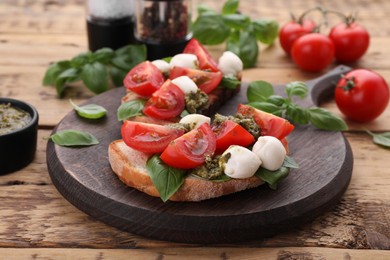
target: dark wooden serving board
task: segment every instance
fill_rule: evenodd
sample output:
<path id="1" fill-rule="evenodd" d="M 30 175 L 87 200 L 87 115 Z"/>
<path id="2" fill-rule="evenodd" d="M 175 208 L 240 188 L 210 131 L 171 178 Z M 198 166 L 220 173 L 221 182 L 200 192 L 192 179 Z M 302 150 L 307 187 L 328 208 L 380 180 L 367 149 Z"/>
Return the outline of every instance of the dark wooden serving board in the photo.
<path id="1" fill-rule="evenodd" d="M 270 189 L 267 185 L 226 196 L 201 202 L 163 202 L 158 198 L 152 197 L 124 185 L 110 169 L 107 149 L 110 142 L 120 138 L 120 124 L 117 120 L 116 111 L 125 92 L 124 88 L 117 88 L 97 96 L 86 102 L 102 105 L 108 110 L 107 116 L 99 121 L 79 118 L 73 110 L 60 122 L 53 132 L 66 129 L 76 129 L 90 132 L 100 140 L 100 145 L 81 148 L 68 148 L 55 145 L 49 140 L 47 147 L 47 164 L 52 181 L 62 195 L 79 209 L 107 224 L 132 233 L 155 239 L 194 243 L 223 243 L 262 238 L 309 221 L 336 204 L 348 186 L 352 174 L 353 158 L 349 144 L 342 133 L 323 131 L 310 127 L 297 127 L 289 137 L 291 155 L 300 165 L 299 169 L 291 171 L 289 176 L 279 186 L 277 190 Z M 308 82 L 312 95 L 303 101 L 303 105 L 308 106 L 319 103 L 325 96 L 332 92 L 334 83 L 350 68 L 341 66 L 321 77 Z M 245 85 L 242 92 L 220 110 L 221 114 L 234 114 L 238 102 L 245 102 Z M 283 92 L 283 86 L 275 86 L 278 92 Z"/>

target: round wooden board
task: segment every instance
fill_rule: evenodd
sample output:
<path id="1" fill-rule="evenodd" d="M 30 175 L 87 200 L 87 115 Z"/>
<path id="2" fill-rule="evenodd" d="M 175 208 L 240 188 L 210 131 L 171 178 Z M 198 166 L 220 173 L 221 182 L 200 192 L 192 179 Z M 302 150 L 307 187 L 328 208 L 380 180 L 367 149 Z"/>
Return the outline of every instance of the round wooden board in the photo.
<path id="1" fill-rule="evenodd" d="M 218 198 L 199 202 L 163 202 L 158 198 L 152 197 L 124 185 L 111 170 L 108 160 L 107 148 L 110 142 L 121 138 L 120 133 L 121 123 L 117 121 L 116 111 L 125 92 L 124 88 L 117 88 L 97 96 L 86 102 L 102 105 L 108 110 L 107 116 L 99 120 L 90 120 L 79 118 L 73 110 L 60 122 L 53 132 L 66 129 L 76 129 L 90 132 L 100 140 L 100 145 L 78 148 L 68 148 L 55 145 L 49 140 L 47 147 L 47 164 L 53 183 L 65 198 L 81 210 L 107 224 L 132 233 L 155 239 L 192 243 L 222 243 L 258 239 L 265 237 L 309 221 L 336 204 L 348 186 L 352 174 L 353 158 L 349 144 L 342 133 L 323 131 L 310 127 L 297 127 L 289 137 L 291 156 L 298 162 L 300 169 L 291 170 L 290 174 L 279 186 L 277 190 L 270 189 L 267 185 Z M 320 78 L 308 82 L 312 95 L 302 102 L 306 106 L 318 103 L 325 94 L 331 92 L 333 83 L 350 68 L 339 67 Z M 238 102 L 245 102 L 245 85 L 243 90 L 219 111 L 223 114 L 233 113 Z M 275 86 L 277 92 L 283 93 L 283 86 Z"/>

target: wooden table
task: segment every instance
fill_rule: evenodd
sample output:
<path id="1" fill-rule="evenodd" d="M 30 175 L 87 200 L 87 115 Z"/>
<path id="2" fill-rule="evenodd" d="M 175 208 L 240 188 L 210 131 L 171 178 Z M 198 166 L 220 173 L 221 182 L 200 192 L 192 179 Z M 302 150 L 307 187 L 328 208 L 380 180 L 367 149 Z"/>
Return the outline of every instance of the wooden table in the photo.
<path id="1" fill-rule="evenodd" d="M 350 130 L 345 134 L 352 147 L 354 158 L 353 176 L 348 189 L 338 205 L 332 210 L 316 218 L 313 222 L 270 238 L 242 243 L 214 245 L 183 244 L 152 240 L 118 230 L 93 219 L 76 208 L 60 195 L 50 180 L 46 164 L 46 143 L 52 129 L 71 109 L 68 98 L 80 103 L 94 95 L 78 86 L 64 99 L 57 99 L 54 88 L 42 86 L 41 81 L 45 71 L 51 62 L 70 58 L 87 49 L 84 1 L 74 0 L 51 1 L 47 0 L 25 1 L 0 1 L 0 96 L 16 98 L 29 102 L 38 109 L 40 116 L 37 154 L 35 160 L 27 167 L 14 173 L 0 177 L 0 256 L 6 259 L 47 258 L 55 259 L 66 258 L 86 258 L 113 259 L 117 258 L 176 259 L 188 258 L 209 259 L 218 258 L 229 259 L 390 259 L 390 178 L 390 150 L 381 148 L 372 143 L 371 137 L 364 132 L 364 128 L 379 132 L 390 131 L 390 107 L 376 120 L 368 124 L 358 124 L 349 121 Z M 325 2 L 327 7 L 346 12 L 353 10 L 359 11 L 359 18 L 371 34 L 371 45 L 366 55 L 357 63 L 349 66 L 369 68 L 379 72 L 390 83 L 390 26 L 388 21 L 390 14 L 390 2 L 385 0 L 371 1 L 356 0 L 347 2 L 333 0 Z M 301 71 L 285 56 L 278 42 L 269 47 L 262 46 L 257 68 L 244 71 L 244 81 L 261 79 L 279 84 L 297 80 L 307 80 L 321 75 Z M 313 5 L 307 1 L 273 0 L 256 1 L 252 0 L 242 0 L 240 10 L 254 18 L 271 18 L 283 24 L 289 20 L 289 11 L 298 14 Z M 198 0 L 194 4 L 202 3 L 214 7 L 221 7 L 220 1 Z M 333 101 L 322 105 L 339 114 Z M 208 48 L 216 56 L 221 53 L 221 46 Z"/>

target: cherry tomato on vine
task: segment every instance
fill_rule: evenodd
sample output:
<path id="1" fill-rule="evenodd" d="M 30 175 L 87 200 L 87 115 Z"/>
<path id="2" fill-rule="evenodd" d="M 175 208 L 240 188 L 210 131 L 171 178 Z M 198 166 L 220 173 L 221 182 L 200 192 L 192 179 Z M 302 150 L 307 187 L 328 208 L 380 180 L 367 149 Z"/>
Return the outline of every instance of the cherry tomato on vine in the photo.
<path id="1" fill-rule="evenodd" d="M 357 60 L 364 55 L 367 50 L 369 46 L 370 38 L 368 31 L 362 26 L 355 22 L 351 23 L 341 23 L 333 27 L 329 33 L 329 37 L 333 42 L 335 46 L 335 57 L 337 61 L 346 63 L 353 62 Z"/>
<path id="2" fill-rule="evenodd" d="M 318 72 L 322 70 L 331 64 L 334 58 L 334 54 L 335 50 L 333 42 L 326 36 L 319 33 L 313 33 L 302 36 L 295 41 L 292 47 L 291 54 L 293 61 L 302 69 L 307 71 Z"/>
<path id="3" fill-rule="evenodd" d="M 367 122 L 375 119 L 385 110 L 389 102 L 389 89 L 388 85 L 382 76 L 372 71 L 364 69 L 358 69 L 348 72 L 344 77 L 340 79 L 336 86 L 335 93 L 335 100 L 338 107 L 343 114 L 348 118 L 354 121 L 361 122 Z"/>
<path id="4" fill-rule="evenodd" d="M 290 55 L 292 46 L 295 40 L 302 36 L 306 34 L 312 33 L 316 27 L 316 23 L 314 21 L 307 19 L 302 19 L 302 21 L 291 21 L 286 24 L 280 29 L 279 34 L 279 40 L 282 47 L 285 52 Z"/>

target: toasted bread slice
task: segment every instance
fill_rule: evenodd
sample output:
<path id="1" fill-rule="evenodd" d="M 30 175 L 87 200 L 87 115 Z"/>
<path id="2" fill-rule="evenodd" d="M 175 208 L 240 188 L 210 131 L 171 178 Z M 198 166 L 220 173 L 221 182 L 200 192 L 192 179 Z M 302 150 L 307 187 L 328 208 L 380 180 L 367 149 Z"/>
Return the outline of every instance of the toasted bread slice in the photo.
<path id="1" fill-rule="evenodd" d="M 156 197 L 160 197 L 158 192 L 153 183 L 147 171 L 146 166 L 147 161 L 152 154 L 144 153 L 133 149 L 129 147 L 121 140 L 115 140 L 108 147 L 109 161 L 113 170 L 120 180 L 128 186 L 139 190 L 149 195 Z M 184 183 L 180 188 L 170 199 L 173 201 L 199 201 L 214 198 L 233 193 L 247 189 L 256 187 L 262 185 L 263 181 L 256 177 L 253 177 L 245 179 L 234 179 L 222 182 L 215 182 L 190 176 L 185 179 Z"/>

